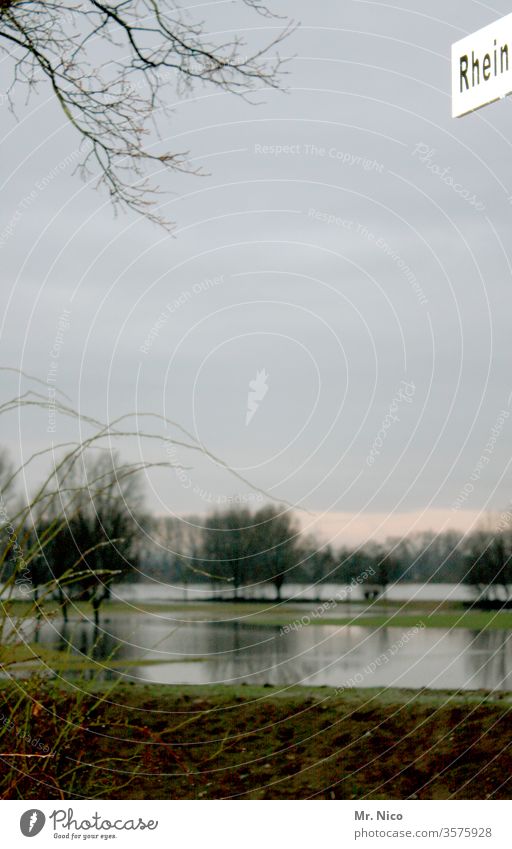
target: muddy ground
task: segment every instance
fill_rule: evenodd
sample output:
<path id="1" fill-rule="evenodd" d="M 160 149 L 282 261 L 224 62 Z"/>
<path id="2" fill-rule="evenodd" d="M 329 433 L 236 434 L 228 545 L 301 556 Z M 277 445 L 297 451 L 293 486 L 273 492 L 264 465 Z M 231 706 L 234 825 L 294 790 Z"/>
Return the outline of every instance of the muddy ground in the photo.
<path id="1" fill-rule="evenodd" d="M 22 682 L 1 690 L 2 736 L 0 746 L 4 772 L 2 798 L 218 799 L 223 798 L 266 799 L 459 799 L 510 798 L 512 787 L 511 718 L 512 694 L 489 695 L 481 691 L 455 695 L 447 692 L 391 690 L 347 690 L 341 694 L 327 688 L 207 687 L 148 685 L 121 685 L 110 693 L 73 691 L 67 686 L 34 686 L 26 697 Z"/>

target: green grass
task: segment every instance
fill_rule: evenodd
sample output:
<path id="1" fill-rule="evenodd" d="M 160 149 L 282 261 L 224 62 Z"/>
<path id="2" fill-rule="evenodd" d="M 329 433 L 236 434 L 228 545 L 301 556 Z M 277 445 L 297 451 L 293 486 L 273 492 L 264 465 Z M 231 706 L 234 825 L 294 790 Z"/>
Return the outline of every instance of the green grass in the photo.
<path id="1" fill-rule="evenodd" d="M 100 610 L 107 613 L 168 612 L 199 613 L 210 619 L 217 619 L 230 616 L 240 618 L 256 614 L 278 616 L 286 619 L 291 611 L 303 613 L 321 606 L 322 602 L 294 600 L 278 603 L 272 599 L 267 602 L 247 602 L 225 601 L 220 602 L 196 601 L 185 602 L 181 601 L 171 601 L 131 602 L 114 599 L 103 602 Z M 392 608 L 405 607 L 409 610 L 427 611 L 440 609 L 449 610 L 463 609 L 462 603 L 455 601 L 438 602 L 430 600 L 399 602 L 382 599 L 367 606 L 369 610 L 373 606 Z M 11 615 L 22 615 L 33 612 L 33 604 L 24 600 L 14 599 L 5 603 L 0 603 L 0 612 L 2 608 Z M 363 599 L 353 601 L 339 601 L 334 609 L 350 609 L 353 603 L 360 607 L 365 604 Z M 90 613 L 91 605 L 85 602 L 75 602 L 70 609 L 70 615 L 74 610 Z M 58 613 L 60 609 L 56 601 L 49 600 L 43 605 L 46 613 Z"/>
<path id="2" fill-rule="evenodd" d="M 332 700 L 370 704 L 374 702 L 407 706 L 411 702 L 434 708 L 446 706 L 466 706 L 485 702 L 512 703 L 512 692 L 502 691 L 460 690 L 456 691 L 389 687 L 344 688 L 341 694 L 339 689 L 327 686 L 280 685 L 222 684 L 187 685 L 179 684 L 163 684 L 151 682 L 131 684 L 120 681 L 115 688 L 115 697 L 122 701 L 123 696 L 128 696 L 159 700 L 178 696 L 197 700 L 208 699 L 216 702 L 222 710 L 231 707 L 235 707 L 242 697 L 244 701 L 261 702 L 280 701 L 301 703 L 310 700 L 320 703 Z M 104 689 L 104 685 L 101 681 L 83 682 L 88 693 L 100 695 Z M 74 689 L 74 685 L 61 680 L 56 686 L 59 691 Z"/>
<path id="3" fill-rule="evenodd" d="M 319 619 L 314 620 L 311 624 L 329 624 L 337 626 L 348 626 L 352 625 L 371 628 L 394 627 L 404 629 L 422 625 L 427 628 L 439 628 L 443 629 L 462 628 L 479 631 L 483 630 L 512 629 L 512 611 L 497 612 L 471 611 L 449 612 L 432 613 L 427 615 L 392 612 L 386 615 L 345 618 Z"/>
<path id="4" fill-rule="evenodd" d="M 152 615 L 167 618 L 170 623 L 177 624 L 195 621 L 238 621 L 248 625 L 264 625 L 278 627 L 310 625 L 354 626 L 372 628 L 393 627 L 406 629 L 421 625 L 428 628 L 452 629 L 461 627 L 476 630 L 512 629 L 512 610 L 501 611 L 466 610 L 460 602 L 393 602 L 381 600 L 368 605 L 365 613 L 350 614 L 350 606 L 342 603 L 327 610 L 320 616 L 321 605 L 313 602 L 299 606 L 293 602 L 275 605 L 272 601 L 265 605 L 258 602 L 253 603 L 221 602 L 170 602 L 132 603 L 115 600 L 104 603 L 101 609 L 101 617 L 134 616 Z M 22 618 L 33 614 L 33 607 L 25 601 L 14 601 L 4 606 L 10 615 Z M 91 607 L 86 603 L 78 603 L 70 611 L 70 621 L 76 621 L 84 617 L 91 618 Z M 57 603 L 51 602 L 45 607 L 45 616 L 57 618 L 60 614 Z"/>
<path id="5" fill-rule="evenodd" d="M 98 668 L 117 669 L 124 669 L 133 667 L 187 663 L 208 662 L 212 658 L 199 656 L 183 658 L 171 658 L 153 659 L 135 657 L 123 659 L 96 660 L 79 654 L 74 654 L 69 651 L 60 651 L 47 648 L 37 644 L 23 644 L 25 645 L 10 646 L 0 650 L 0 664 L 9 667 L 14 666 L 25 671 L 36 669 L 40 671 L 42 665 L 54 671 L 83 671 L 98 670 Z"/>

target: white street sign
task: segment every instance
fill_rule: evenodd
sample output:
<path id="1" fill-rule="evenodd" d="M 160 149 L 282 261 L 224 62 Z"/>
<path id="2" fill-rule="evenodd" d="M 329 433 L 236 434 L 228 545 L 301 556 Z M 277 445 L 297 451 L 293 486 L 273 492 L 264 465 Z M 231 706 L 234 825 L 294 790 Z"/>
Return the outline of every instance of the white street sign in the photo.
<path id="1" fill-rule="evenodd" d="M 459 117 L 512 93 L 512 13 L 504 17 L 452 45 L 452 117 Z"/>

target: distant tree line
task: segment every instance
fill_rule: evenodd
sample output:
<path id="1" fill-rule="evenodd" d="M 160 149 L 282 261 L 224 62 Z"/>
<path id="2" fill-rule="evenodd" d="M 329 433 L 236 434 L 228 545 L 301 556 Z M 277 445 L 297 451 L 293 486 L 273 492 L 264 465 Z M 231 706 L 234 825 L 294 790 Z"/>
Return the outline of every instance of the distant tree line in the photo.
<path id="1" fill-rule="evenodd" d="M 209 583 L 215 588 L 232 588 L 234 597 L 255 596 L 260 585 L 267 583 L 274 584 L 278 600 L 282 597 L 286 584 L 320 585 L 325 583 L 349 584 L 363 575 L 367 575 L 363 587 L 380 594 L 391 584 L 398 582 L 466 584 L 474 589 L 475 595 L 483 600 L 512 600 L 512 531 L 482 527 L 467 536 L 450 529 L 441 533 L 422 531 L 400 538 L 389 538 L 383 543 L 369 542 L 360 546 L 334 548 L 310 535 L 301 534 L 294 514 L 283 507 L 267 506 L 254 513 L 243 507 L 215 511 L 208 516 L 164 517 L 151 519 L 150 541 L 141 552 L 141 573 L 150 578 L 178 585 Z"/>
<path id="2" fill-rule="evenodd" d="M 17 507 L 11 463 L 5 451 L 0 450 L 0 584 L 16 576 L 18 586 L 36 599 L 51 586 L 52 595 L 58 599 L 66 618 L 69 605 L 75 601 L 90 601 L 97 621 L 102 602 L 110 596 L 114 582 L 155 579 L 167 585 L 210 584 L 221 595 L 228 594 L 235 598 L 257 597 L 264 585 L 272 585 L 277 599 L 283 599 L 287 584 L 349 584 L 365 576 L 362 590 L 366 595 L 381 594 L 392 583 L 466 583 L 483 604 L 512 602 L 512 516 L 493 525 L 490 519 L 471 534 L 420 532 L 401 538 L 389 538 L 383 543 L 369 542 L 360 546 L 335 548 L 301 532 L 297 517 L 290 508 L 269 503 L 254 511 L 242 505 L 214 511 L 205 517 L 149 516 L 144 510 L 137 465 L 123 463 L 117 455 L 106 452 L 90 452 L 56 464 L 28 512 Z M 10 517 L 23 514 L 23 525 L 17 525 Z"/>

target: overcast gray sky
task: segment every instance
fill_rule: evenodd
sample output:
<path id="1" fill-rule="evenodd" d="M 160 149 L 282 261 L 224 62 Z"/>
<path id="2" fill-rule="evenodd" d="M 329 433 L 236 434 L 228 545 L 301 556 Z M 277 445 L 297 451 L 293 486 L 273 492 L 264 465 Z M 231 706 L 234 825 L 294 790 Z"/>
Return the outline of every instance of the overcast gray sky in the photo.
<path id="1" fill-rule="evenodd" d="M 174 112 L 163 122 L 163 137 L 172 150 L 188 150 L 209 176 L 161 176 L 166 211 L 178 225 L 173 237 L 131 214 L 114 217 L 107 198 L 73 174 L 78 139 L 44 86 L 26 107 L 19 92 L 17 122 L 2 99 L 0 262 L 2 285 L 1 363 L 20 367 L 46 381 L 62 314 L 69 322 L 58 339 L 57 384 L 85 413 L 106 420 L 129 411 L 151 411 L 179 421 L 208 448 L 260 488 L 309 512 L 338 542 L 415 527 L 467 526 L 481 511 L 502 509 L 510 500 L 511 290 L 512 107 L 508 99 L 457 121 L 450 117 L 450 43 L 510 12 L 510 4 L 460 1 L 401 4 L 347 0 L 319 3 L 280 0 L 274 7 L 302 23 L 281 51 L 294 56 L 288 66 L 287 93 L 262 92 L 257 106 L 208 88 L 174 102 Z M 194 467 L 185 473 L 160 470 L 147 477 L 148 503 L 157 513 L 203 513 L 237 493 L 257 504 L 257 496 L 214 462 L 178 451 L 171 459 Z M 4 420 L 1 438 L 18 457 L 76 435 L 76 425 L 58 415 L 51 433 L 46 410 Z M 279 23 L 257 17 L 239 2 L 218 2 L 201 9 L 214 31 L 237 30 L 260 42 L 272 37 Z M 169 460 L 162 443 L 131 440 L 119 446 L 126 457 Z M 17 378 L 3 377 L 4 397 L 17 390 Z M 161 435 L 178 435 L 155 420 L 150 426 Z M 3 62 L 3 87 L 9 82 L 8 63 Z"/>

